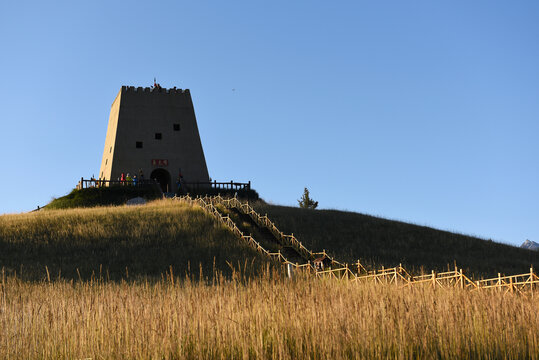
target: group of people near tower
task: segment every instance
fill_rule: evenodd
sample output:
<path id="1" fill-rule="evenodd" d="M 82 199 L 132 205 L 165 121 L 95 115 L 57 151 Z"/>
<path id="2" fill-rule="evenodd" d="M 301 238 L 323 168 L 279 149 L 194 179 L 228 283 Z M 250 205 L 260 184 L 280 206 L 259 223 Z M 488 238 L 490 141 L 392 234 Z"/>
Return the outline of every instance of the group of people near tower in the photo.
<path id="1" fill-rule="evenodd" d="M 121 185 L 131 185 L 135 186 L 140 185 L 144 183 L 144 175 L 142 169 L 140 169 L 139 172 L 139 176 L 135 175 L 131 176 L 130 173 L 126 173 L 128 174 L 122 172 L 118 180 Z"/>

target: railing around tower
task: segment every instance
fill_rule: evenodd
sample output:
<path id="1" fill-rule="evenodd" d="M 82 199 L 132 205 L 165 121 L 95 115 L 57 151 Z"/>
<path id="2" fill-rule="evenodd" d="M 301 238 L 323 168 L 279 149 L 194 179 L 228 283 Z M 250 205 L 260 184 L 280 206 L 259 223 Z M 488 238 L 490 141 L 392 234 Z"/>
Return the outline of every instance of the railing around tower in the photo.
<path id="1" fill-rule="evenodd" d="M 234 190 L 251 190 L 251 181 L 244 183 L 236 182 L 232 181 L 228 182 L 219 182 L 215 181 L 203 182 L 188 182 L 182 181 L 181 184 L 186 186 L 187 188 L 196 190 L 201 189 L 207 188 L 209 187 L 213 189 Z"/>
<path id="2" fill-rule="evenodd" d="M 76 189 L 80 189 L 96 187 L 121 186 L 141 186 L 159 184 L 156 180 L 152 179 L 144 180 L 113 180 L 89 179 L 81 178 L 76 187 Z M 182 181 L 180 184 L 188 189 L 195 190 L 201 190 L 207 188 L 229 190 L 251 190 L 251 181 L 244 183 L 231 181 L 227 182 L 207 181 L 209 182 L 188 182 Z"/>
<path id="3" fill-rule="evenodd" d="M 130 180 L 131 181 L 123 180 L 112 180 L 90 179 L 85 179 L 81 178 L 81 180 L 76 184 L 76 189 L 81 190 L 79 189 L 98 187 L 121 186 L 140 186 L 153 185 L 160 184 L 155 180 L 151 179 L 145 180 L 136 180 L 138 181 Z"/>

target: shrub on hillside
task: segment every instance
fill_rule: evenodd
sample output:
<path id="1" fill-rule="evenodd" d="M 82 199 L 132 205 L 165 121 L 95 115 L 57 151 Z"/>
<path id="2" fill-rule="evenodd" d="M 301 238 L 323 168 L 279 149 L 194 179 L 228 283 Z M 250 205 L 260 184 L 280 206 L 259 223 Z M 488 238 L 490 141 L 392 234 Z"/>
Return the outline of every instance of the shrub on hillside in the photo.
<path id="1" fill-rule="evenodd" d="M 298 203 L 300 208 L 312 209 L 316 209 L 318 205 L 318 201 L 314 201 L 314 200 L 310 198 L 310 194 L 308 189 L 304 187 L 304 192 L 302 196 L 298 201 Z"/>

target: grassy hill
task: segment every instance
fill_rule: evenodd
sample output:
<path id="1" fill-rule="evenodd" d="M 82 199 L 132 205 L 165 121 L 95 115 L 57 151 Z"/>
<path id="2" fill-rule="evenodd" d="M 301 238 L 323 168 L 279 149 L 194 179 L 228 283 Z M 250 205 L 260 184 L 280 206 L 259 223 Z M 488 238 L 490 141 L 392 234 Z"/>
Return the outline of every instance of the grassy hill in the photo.
<path id="1" fill-rule="evenodd" d="M 293 234 L 309 248 L 319 251 L 323 249 L 345 262 L 352 263 L 360 259 L 364 264 L 391 267 L 400 263 L 417 273 L 423 268 L 427 271 L 433 269 L 442 271 L 456 262 L 459 267 L 476 276 L 496 276 L 499 271 L 508 275 L 528 272 L 531 264 L 539 270 L 539 252 L 527 250 L 491 241 L 417 225 L 375 217 L 357 213 L 332 210 L 314 210 L 272 205 L 259 202 L 251 204 L 259 213 L 268 215 L 281 231 Z"/>
<path id="2" fill-rule="evenodd" d="M 228 263 L 252 264 L 253 272 L 268 261 L 243 244 L 232 234 L 200 209 L 169 201 L 159 200 L 144 206 L 115 206 L 58 210 L 48 210 L 29 214 L 0 216 L 0 267 L 29 279 L 43 279 L 47 268 L 51 277 L 82 278 L 100 277 L 114 279 L 145 276 L 158 278 L 171 269 L 177 274 L 197 273 L 200 263 L 206 275 L 215 269 L 226 272 L 230 270 Z M 251 203 L 260 214 L 268 214 L 282 232 L 292 233 L 309 248 L 315 251 L 325 249 L 339 260 L 352 264 L 359 258 L 364 265 L 378 268 L 382 266 L 391 267 L 400 263 L 415 273 L 432 270 L 442 271 L 455 264 L 476 277 L 523 273 L 529 270 L 530 264 L 539 269 L 539 253 L 472 237 L 415 225 L 349 212 L 330 210 L 311 210 L 272 205 L 260 201 Z M 96 200 L 95 191 L 86 193 L 85 198 L 75 193 L 69 198 L 62 199 L 63 205 L 74 206 L 82 200 L 82 205 L 93 205 Z"/>
<path id="3" fill-rule="evenodd" d="M 183 275 L 189 272 L 198 276 L 200 264 L 205 275 L 211 275 L 214 269 L 227 273 L 230 269 L 227 261 L 238 267 L 238 263 L 254 271 L 268 261 L 241 243 L 234 235 L 197 207 L 193 207 L 170 200 L 158 200 L 143 206 L 117 206 L 56 210 L 47 210 L 26 214 L 0 216 L 0 268 L 4 267 L 8 274 L 14 274 L 28 280 L 40 280 L 46 277 L 46 266 L 51 278 L 61 277 L 71 279 L 98 277 L 115 280 L 128 278 L 153 277 L 159 278 L 172 269 L 175 275 Z"/>

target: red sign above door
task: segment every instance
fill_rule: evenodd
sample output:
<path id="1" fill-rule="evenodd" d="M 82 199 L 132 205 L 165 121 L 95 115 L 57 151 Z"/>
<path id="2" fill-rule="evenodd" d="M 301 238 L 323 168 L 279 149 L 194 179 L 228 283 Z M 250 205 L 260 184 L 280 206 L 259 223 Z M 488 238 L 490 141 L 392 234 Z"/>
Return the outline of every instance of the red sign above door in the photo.
<path id="1" fill-rule="evenodd" d="M 152 159 L 152 166 L 168 166 L 168 160 L 166 159 Z"/>

